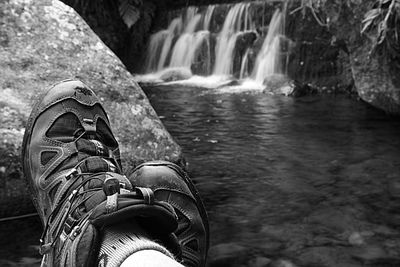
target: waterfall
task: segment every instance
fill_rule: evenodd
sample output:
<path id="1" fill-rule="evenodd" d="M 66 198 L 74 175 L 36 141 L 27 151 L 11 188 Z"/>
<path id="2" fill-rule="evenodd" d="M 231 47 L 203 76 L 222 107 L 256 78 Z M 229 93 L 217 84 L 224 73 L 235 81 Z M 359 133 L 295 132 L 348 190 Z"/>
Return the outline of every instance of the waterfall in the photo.
<path id="1" fill-rule="evenodd" d="M 233 54 L 235 47 L 237 38 L 240 32 L 250 30 L 249 25 L 250 25 L 248 13 L 250 3 L 241 3 L 234 6 L 229 11 L 220 34 L 219 34 L 216 47 L 216 57 L 214 70 L 213 74 L 218 75 L 228 75 L 232 73 Z"/>
<path id="2" fill-rule="evenodd" d="M 249 51 L 251 50 L 247 49 L 243 57 L 241 66 L 240 70 L 240 74 L 239 78 L 242 79 L 246 77 L 247 75 L 248 77 L 248 63 Z"/>
<path id="3" fill-rule="evenodd" d="M 147 53 L 146 60 L 146 71 L 149 72 L 159 69 L 157 67 L 159 64 L 159 59 L 162 50 L 163 44 L 168 35 L 168 30 L 164 30 L 156 33 L 151 36 L 150 42 Z"/>
<path id="4" fill-rule="evenodd" d="M 200 31 L 202 32 L 190 33 L 184 33 L 175 44 L 171 58 L 170 67 L 183 67 L 190 68 L 196 57 L 199 47 L 207 40 L 209 32 L 207 31 Z"/>
<path id="5" fill-rule="evenodd" d="M 166 38 L 165 39 L 160 58 L 157 68 L 157 70 L 161 70 L 165 65 L 166 60 L 171 46 L 172 45 L 172 41 L 176 34 L 181 31 L 182 25 L 182 19 L 180 18 L 175 18 L 171 23 L 168 29 L 168 33 Z"/>
<path id="6" fill-rule="evenodd" d="M 172 67 L 185 67 L 190 68 L 191 64 L 197 48 L 201 43 L 200 43 L 203 39 L 204 34 L 202 35 L 195 33 L 195 31 L 199 23 L 201 18 L 201 14 L 197 14 L 191 17 L 184 31 L 179 38 L 175 44 L 172 53 L 171 60 L 169 66 Z M 192 13 L 189 15 L 193 15 Z"/>
<path id="7" fill-rule="evenodd" d="M 210 49 L 209 40 L 209 32 L 208 30 L 215 7 L 216 6 L 210 6 L 204 15 L 198 14 L 198 8 L 194 7 L 189 7 L 186 12 L 185 17 L 185 28 L 173 46 L 170 59 L 168 66 L 171 67 L 181 67 L 190 68 L 194 62 L 198 53 L 198 51 L 204 44 L 208 50 Z M 167 37 L 163 41 L 164 43 L 157 70 L 161 70 L 166 65 L 165 62 L 170 51 L 171 43 L 175 35 L 175 28 L 181 25 L 182 18 L 175 18 L 170 24 Z M 207 51 L 208 59 L 208 66 L 211 64 L 210 53 Z M 199 27 L 200 22 L 203 18 L 203 24 Z M 150 42 L 150 47 L 153 45 Z"/>
<path id="8" fill-rule="evenodd" d="M 161 70 L 165 65 L 165 63 L 169 54 L 174 37 L 180 34 L 183 25 L 182 18 L 178 17 L 173 20 L 170 24 L 167 30 L 163 30 L 154 34 L 150 38 L 150 43 L 147 54 L 147 64 L 146 71 L 148 72 Z"/>
<path id="9" fill-rule="evenodd" d="M 211 65 L 212 63 L 211 58 L 211 54 L 210 35 L 210 26 L 213 14 L 214 14 L 215 8 L 217 6 L 213 5 L 208 7 L 204 16 L 203 23 L 203 30 L 208 32 L 207 38 L 205 39 L 206 43 L 206 65 L 205 74 L 209 74 L 212 66 Z"/>
<path id="10" fill-rule="evenodd" d="M 281 67 L 280 52 L 280 38 L 284 31 L 283 27 L 282 13 L 278 10 L 276 10 L 270 22 L 268 32 L 266 37 L 263 43 L 261 50 L 257 56 L 255 66 L 252 74 L 252 78 L 259 83 L 263 83 L 264 79 L 270 75 L 278 73 L 282 73 Z"/>
<path id="11" fill-rule="evenodd" d="M 205 30 L 209 30 L 209 26 L 215 9 L 215 4 L 214 6 L 210 6 L 208 7 L 204 16 L 203 29 Z"/>
<path id="12" fill-rule="evenodd" d="M 187 69 L 196 74 L 211 75 L 225 79 L 235 76 L 240 79 L 250 79 L 261 85 L 268 76 L 275 74 L 284 74 L 285 64 L 282 59 L 281 46 L 285 40 L 284 36 L 285 10 L 286 5 L 284 2 L 279 8 L 277 4 L 264 1 L 216 5 L 202 7 L 189 7 L 180 11 L 174 11 L 168 28 L 155 33 L 150 38 L 147 55 L 146 69 L 147 73 L 172 68 L 180 68 Z M 269 25 L 265 25 L 264 21 L 270 21 Z M 221 21 L 224 14 L 225 18 Z"/>

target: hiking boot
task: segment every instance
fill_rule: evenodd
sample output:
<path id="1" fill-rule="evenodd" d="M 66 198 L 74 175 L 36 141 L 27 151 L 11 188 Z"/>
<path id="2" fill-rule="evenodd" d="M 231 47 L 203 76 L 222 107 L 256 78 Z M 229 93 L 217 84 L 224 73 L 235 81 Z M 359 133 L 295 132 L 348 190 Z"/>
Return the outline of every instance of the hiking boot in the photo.
<path id="1" fill-rule="evenodd" d="M 186 173 L 177 165 L 170 162 L 162 161 L 153 161 L 139 165 L 128 177 L 131 183 L 138 186 L 151 188 L 154 192 L 156 199 L 171 204 L 178 216 L 178 228 L 175 233 L 181 245 L 182 251 L 182 264 L 191 267 L 205 266 L 209 243 L 209 227 L 208 218 L 202 201 L 194 185 Z"/>
<path id="2" fill-rule="evenodd" d="M 170 205 L 155 200 L 151 189 L 134 187 L 122 173 L 118 144 L 113 134 L 105 111 L 93 91 L 80 81 L 68 80 L 54 85 L 42 94 L 36 103 L 28 120 L 22 146 L 23 170 L 32 195 L 33 201 L 44 226 L 44 231 L 40 241 L 40 253 L 44 255 L 42 264 L 46 266 L 94 266 L 97 261 L 100 241 L 103 234 L 102 230 L 107 226 L 132 221 L 141 225 L 156 239 L 166 243 L 173 252 L 180 255 L 179 245 L 174 243 L 173 231 L 177 228 L 177 217 Z"/>

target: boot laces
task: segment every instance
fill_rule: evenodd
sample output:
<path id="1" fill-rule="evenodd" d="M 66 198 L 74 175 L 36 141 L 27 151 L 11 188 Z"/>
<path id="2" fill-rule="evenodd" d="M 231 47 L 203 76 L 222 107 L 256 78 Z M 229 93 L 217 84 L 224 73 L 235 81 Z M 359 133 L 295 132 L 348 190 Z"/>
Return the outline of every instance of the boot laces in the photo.
<path id="1" fill-rule="evenodd" d="M 111 158 L 98 155 L 103 153 L 104 148 L 102 142 L 91 138 L 95 136 L 89 135 L 85 132 L 80 131 L 78 136 L 74 142 L 76 143 L 83 138 L 87 141 L 94 143 L 96 150 L 92 152 L 97 156 L 89 156 L 81 160 L 63 176 L 70 182 L 66 187 L 63 195 L 60 199 L 56 201 L 52 211 L 46 221 L 44 229 L 40 238 L 40 245 L 39 252 L 43 255 L 49 253 L 55 246 L 58 240 L 64 241 L 68 235 L 77 236 L 85 220 L 91 215 L 93 208 L 84 207 L 86 203 L 96 196 L 100 199 L 100 203 L 104 198 L 103 188 L 105 180 L 110 177 L 110 171 L 117 171 L 118 168 L 111 162 Z M 94 162 L 94 166 L 99 160 L 107 163 L 109 169 L 106 171 L 99 171 L 91 172 L 90 168 L 84 172 L 80 171 L 83 169 L 88 169 L 88 167 L 82 165 L 87 165 Z M 124 183 L 117 183 L 123 187 Z"/>

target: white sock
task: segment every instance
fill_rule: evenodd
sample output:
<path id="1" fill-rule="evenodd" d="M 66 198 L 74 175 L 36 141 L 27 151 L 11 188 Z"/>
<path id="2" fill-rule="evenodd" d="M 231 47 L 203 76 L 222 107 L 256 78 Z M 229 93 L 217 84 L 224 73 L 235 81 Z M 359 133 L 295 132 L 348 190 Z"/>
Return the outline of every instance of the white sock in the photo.
<path id="1" fill-rule="evenodd" d="M 146 250 L 150 250 L 162 253 L 172 259 L 174 259 L 174 257 L 166 248 L 155 242 L 150 240 L 147 234 L 136 224 L 132 222 L 133 223 L 127 223 L 108 226 L 103 230 L 103 237 L 100 249 L 99 258 L 99 266 L 118 267 L 131 255 L 139 251 Z"/>

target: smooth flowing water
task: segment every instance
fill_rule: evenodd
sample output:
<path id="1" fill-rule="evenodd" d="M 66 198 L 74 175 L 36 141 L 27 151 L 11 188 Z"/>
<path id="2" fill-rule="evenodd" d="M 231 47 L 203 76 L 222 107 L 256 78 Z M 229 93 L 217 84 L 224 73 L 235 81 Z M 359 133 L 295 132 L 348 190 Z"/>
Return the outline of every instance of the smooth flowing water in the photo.
<path id="1" fill-rule="evenodd" d="M 172 17 L 169 26 L 151 35 L 147 52 L 147 64 L 143 71 L 147 74 L 152 73 L 162 75 L 166 72 L 180 68 L 184 68 L 189 72 L 204 76 L 214 75 L 229 78 L 234 77 L 242 79 L 250 78 L 261 84 L 273 74 L 283 74 L 282 59 L 286 55 L 282 48 L 286 42 L 285 27 L 286 2 L 282 1 L 279 5 L 273 5 L 264 1 L 256 1 L 231 4 L 213 5 L 198 7 L 190 6 L 181 10 L 170 12 L 168 16 Z M 264 20 L 270 21 L 265 26 Z"/>

